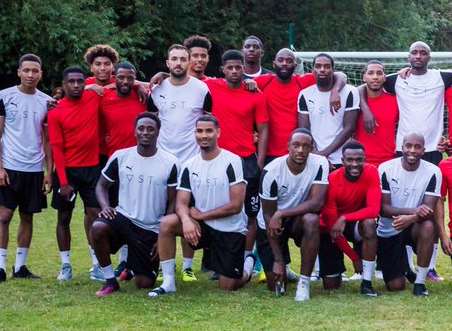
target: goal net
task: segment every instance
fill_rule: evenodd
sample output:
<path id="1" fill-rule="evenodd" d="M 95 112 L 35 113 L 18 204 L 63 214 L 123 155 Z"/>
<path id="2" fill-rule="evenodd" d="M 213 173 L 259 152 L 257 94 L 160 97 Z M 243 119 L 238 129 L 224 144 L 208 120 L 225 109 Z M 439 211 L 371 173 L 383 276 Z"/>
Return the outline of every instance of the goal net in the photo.
<path id="1" fill-rule="evenodd" d="M 405 67 L 409 66 L 407 60 L 408 52 L 323 52 L 332 56 L 335 60 L 335 70 L 344 72 L 348 76 L 348 80 L 350 84 L 357 86 L 362 84 L 362 71 L 366 63 L 370 60 L 376 59 L 382 61 L 385 66 L 385 70 L 386 74 L 394 73 Z M 432 52 L 429 67 L 437 69 L 452 70 L 452 52 Z M 299 64 L 297 68 L 297 72 L 302 73 L 312 72 L 312 64 L 313 58 L 321 51 L 311 51 L 309 52 L 296 52 L 297 59 Z"/>

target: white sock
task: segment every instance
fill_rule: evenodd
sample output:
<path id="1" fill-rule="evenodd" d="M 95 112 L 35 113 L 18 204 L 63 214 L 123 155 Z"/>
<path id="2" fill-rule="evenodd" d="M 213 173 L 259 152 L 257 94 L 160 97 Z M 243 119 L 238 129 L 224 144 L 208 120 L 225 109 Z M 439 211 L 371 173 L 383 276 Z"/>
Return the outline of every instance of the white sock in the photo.
<path id="1" fill-rule="evenodd" d="M 244 253 L 244 257 L 245 259 L 248 255 L 252 254 L 252 250 L 245 250 Z"/>
<path id="2" fill-rule="evenodd" d="M 375 270 L 376 262 L 374 261 L 362 260 L 363 266 L 363 268 L 362 279 L 368 281 L 372 281 L 372 278 Z"/>
<path id="3" fill-rule="evenodd" d="M 115 278 L 114 271 L 112 266 L 111 264 L 105 267 L 101 267 L 102 270 L 105 278 L 106 280 Z"/>
<path id="4" fill-rule="evenodd" d="M 26 261 L 28 256 L 28 248 L 22 247 L 18 247 L 16 251 L 15 270 L 15 272 L 18 272 L 21 266 L 26 265 Z"/>
<path id="5" fill-rule="evenodd" d="M 429 269 L 428 267 L 422 267 L 418 266 L 417 269 L 416 278 L 415 283 L 418 284 L 425 284 L 426 277 Z"/>
<path id="6" fill-rule="evenodd" d="M 72 263 L 70 261 L 70 252 L 71 254 L 70 250 L 66 251 L 60 251 L 60 256 L 62 265 L 63 264 L 68 264 Z"/>
<path id="7" fill-rule="evenodd" d="M 175 280 L 175 258 L 159 262 L 161 263 L 161 264 L 163 276 L 163 282 L 161 286 L 166 292 L 172 292 L 176 291 Z"/>
<path id="8" fill-rule="evenodd" d="M 407 257 L 410 269 L 413 271 L 415 271 L 416 270 L 414 264 L 414 252 L 412 247 L 406 244 L 405 249 L 406 247 Z"/>
<path id="9" fill-rule="evenodd" d="M 95 265 L 99 265 L 99 263 L 97 257 L 96 257 L 94 249 L 90 246 L 89 245 L 89 249 L 90 255 L 92 259 L 92 263 L 93 267 Z"/>
<path id="10" fill-rule="evenodd" d="M 128 254 L 128 246 L 126 245 L 124 245 L 120 248 L 119 253 L 119 263 L 123 262 L 127 262 Z"/>
<path id="11" fill-rule="evenodd" d="M 0 248 L 0 268 L 3 269 L 6 273 L 7 257 L 7 249 Z"/>
<path id="12" fill-rule="evenodd" d="M 298 282 L 297 287 L 295 299 L 297 301 L 305 301 L 310 299 L 310 276 L 300 275 L 300 278 Z"/>
<path id="13" fill-rule="evenodd" d="M 437 258 L 438 252 L 438 244 L 434 244 L 433 251 L 429 266 L 429 270 L 435 269 L 436 265 Z"/>
<path id="14" fill-rule="evenodd" d="M 313 272 L 311 273 L 315 276 L 319 275 L 320 266 L 319 265 L 319 259 L 318 255 L 317 255 L 315 263 Z"/>
<path id="15" fill-rule="evenodd" d="M 183 261 L 183 270 L 190 268 L 191 270 L 193 262 L 193 258 L 185 258 L 184 256 Z"/>
<path id="16" fill-rule="evenodd" d="M 245 258 L 243 268 L 243 275 L 246 277 L 248 277 L 253 274 L 252 273 L 254 266 L 254 262 L 255 262 L 254 258 L 250 256 L 250 257 Z"/>

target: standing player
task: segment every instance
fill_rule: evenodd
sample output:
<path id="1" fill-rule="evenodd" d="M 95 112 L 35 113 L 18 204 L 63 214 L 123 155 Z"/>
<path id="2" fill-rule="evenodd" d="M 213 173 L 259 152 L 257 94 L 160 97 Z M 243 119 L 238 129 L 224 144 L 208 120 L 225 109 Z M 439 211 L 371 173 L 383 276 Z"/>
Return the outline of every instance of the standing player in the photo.
<path id="1" fill-rule="evenodd" d="M 9 226 L 15 210 L 19 206 L 20 221 L 18 229 L 16 259 L 12 274 L 13 278 L 40 278 L 30 272 L 26 265 L 33 229 L 33 214 L 39 212 L 47 206 L 45 194 L 49 193 L 51 185 L 52 158 L 48 145 L 46 127 L 44 123 L 47 116 L 47 102 L 51 98 L 36 88 L 42 76 L 42 63 L 40 58 L 33 54 L 25 54 L 20 59 L 17 73 L 21 84 L 0 91 L 0 136 L 1 140 L 0 157 L 0 283 L 6 280 L 7 247 L 9 239 Z M 46 173 L 42 172 L 45 161 Z"/>
<path id="2" fill-rule="evenodd" d="M 84 206 L 85 214 L 84 223 L 93 265 L 90 278 L 102 280 L 103 276 L 93 249 L 89 235 L 90 228 L 99 211 L 99 207 L 95 195 L 95 186 L 99 176 L 99 111 L 101 99 L 94 91 L 84 91 L 85 83 L 85 75 L 79 67 L 67 67 L 63 73 L 63 87 L 66 95 L 49 114 L 48 118 L 49 134 L 55 165 L 56 172 L 53 185 L 52 207 L 58 211 L 57 238 L 62 263 L 62 267 L 58 279 L 62 281 L 70 280 L 72 276 L 72 268 L 70 262 L 70 246 L 71 242 L 70 223 L 75 205 L 75 195 L 80 193 Z"/>
<path id="3" fill-rule="evenodd" d="M 288 239 L 293 238 L 297 246 L 301 247 L 301 274 L 295 298 L 296 301 L 304 301 L 310 299 L 310 278 L 317 255 L 319 243 L 319 213 L 324 204 L 327 191 L 329 164 L 325 157 L 310 153 L 313 148 L 313 138 L 307 129 L 296 129 L 292 134 L 288 144 L 289 154 L 278 158 L 269 163 L 264 169 L 261 179 L 260 195 L 262 207 L 258 215 L 257 246 L 259 255 L 263 264 L 269 289 L 274 291 L 276 282 L 285 282 L 287 273 L 286 266 L 290 261 Z"/>
<path id="4" fill-rule="evenodd" d="M 331 173 L 329 177 L 329 189 L 327 201 L 321 215 L 323 227 L 330 231 L 331 238 L 326 232 L 321 235 L 319 252 L 320 264 L 320 272 L 326 289 L 338 288 L 341 284 L 341 273 L 345 271 L 342 251 L 346 252 L 352 259 L 356 269 L 356 258 L 352 258 L 354 252 L 348 253 L 351 249 L 346 240 L 353 242 L 361 247 L 362 267 L 362 273 L 361 294 L 373 297 L 377 295 L 372 286 L 371 280 L 375 269 L 375 261 L 377 250 L 376 221 L 379 214 L 381 203 L 381 192 L 378 171 L 373 165 L 366 164 L 365 151 L 363 146 L 359 143 L 351 141 L 342 146 L 342 157 L 343 167 Z M 336 242 L 335 246 L 332 241 Z"/>
<path id="5" fill-rule="evenodd" d="M 202 81 L 204 81 L 209 78 L 205 73 L 206 68 L 209 62 L 209 52 L 211 48 L 211 43 L 208 38 L 198 35 L 192 35 L 184 40 L 183 45 L 189 50 L 190 56 L 190 60 L 188 72 L 188 75 L 197 78 Z"/>
<path id="6" fill-rule="evenodd" d="M 96 187 L 96 195 L 102 210 L 91 228 L 91 235 L 96 253 L 107 283 L 95 294 L 99 297 L 105 297 L 120 289 L 115 277 L 111 263 L 110 254 L 115 253 L 122 245 L 127 244 L 129 251 L 127 266 L 135 275 L 135 282 L 138 288 L 149 288 L 154 285 L 157 274 L 159 263 L 157 251 L 157 242 L 161 218 L 166 214 L 174 212 L 174 203 L 176 192 L 178 165 L 176 157 L 169 153 L 157 148 L 157 139 L 160 127 L 160 121 L 156 115 L 149 113 L 142 113 L 136 117 L 135 128 L 135 134 L 138 145 L 116 151 L 112 156 L 103 170 Z M 108 190 L 114 182 L 119 184 L 119 201 L 116 208 L 109 204 Z"/>
<path id="7" fill-rule="evenodd" d="M 243 75 L 245 79 L 249 78 L 253 79 L 263 74 L 271 73 L 271 71 L 261 66 L 261 61 L 264 55 L 263 43 L 262 43 L 261 39 L 254 35 L 250 35 L 243 41 L 242 51 L 244 55 L 244 68 Z"/>
<path id="8" fill-rule="evenodd" d="M 447 197 L 449 210 L 452 210 L 452 158 L 449 158 L 441 161 L 439 165 L 442 175 L 441 198 L 438 202 L 438 208 L 439 214 L 436 218 L 438 225 L 439 235 L 441 242 L 442 248 L 445 254 L 452 256 L 452 213 L 449 212 L 449 220 L 448 224 L 449 232 L 449 236 L 447 233 L 444 224 L 445 220 L 445 216 L 444 205 Z"/>
<path id="9" fill-rule="evenodd" d="M 176 291 L 174 270 L 175 266 L 175 260 L 176 236 L 183 236 L 195 248 L 209 248 L 211 268 L 219 274 L 219 287 L 225 290 L 236 290 L 245 285 L 250 279 L 255 258 L 251 255 L 244 258 L 246 223 L 246 217 L 243 210 L 246 183 L 243 177 L 241 159 L 232 153 L 218 147 L 218 139 L 220 132 L 218 121 L 210 115 L 203 115 L 196 122 L 196 138 L 202 152 L 190 159 L 182 168 L 178 189 L 176 204 L 176 214 L 170 215 L 162 219 L 158 241 L 160 257 L 164 279 L 162 285 L 148 293 L 151 298 Z"/>
<path id="10" fill-rule="evenodd" d="M 425 281 L 429 268 L 429 262 L 432 256 L 435 234 L 434 209 L 440 195 L 440 189 L 442 180 L 440 171 L 438 167 L 421 159 L 425 150 L 423 135 L 411 133 L 404 137 L 402 145 L 403 156 L 386 162 L 379 166 L 383 196 L 382 201 L 381 217 L 378 223 L 378 257 L 381 261 L 383 276 L 387 287 L 391 292 L 405 289 L 405 276 L 408 270 L 406 249 L 404 245 L 411 245 L 417 253 L 417 274 L 414 283 L 413 294 L 417 296 L 427 296 L 428 292 L 425 286 Z"/>
<path id="11" fill-rule="evenodd" d="M 324 53 L 319 53 L 313 60 L 314 75 L 317 81 L 316 85 L 311 86 L 301 91 L 298 100 L 299 122 L 299 126 L 310 129 L 314 138 L 317 150 L 316 153 L 327 157 L 334 170 L 342 165 L 341 156 L 341 148 L 354 132 L 359 109 L 359 97 L 358 90 L 354 87 L 348 84 L 340 91 L 341 107 L 335 112 L 330 109 L 330 95 L 334 82 L 333 77 L 334 65 L 334 61 L 332 57 Z"/>
<path id="12" fill-rule="evenodd" d="M 224 79 L 210 79 L 206 81 L 209 87 L 213 102 L 212 113 L 217 117 L 223 132 L 218 140 L 219 146 L 237 155 L 242 158 L 244 178 L 247 182 L 245 204 L 245 211 L 248 217 L 248 230 L 245 256 L 251 253 L 255 242 L 257 226 L 256 219 L 259 207 L 258 189 L 259 185 L 260 171 L 264 166 L 268 139 L 268 116 L 265 96 L 261 92 L 249 92 L 243 83 L 243 72 L 244 59 L 242 53 L 237 50 L 227 50 L 222 57 Z M 256 149 L 254 141 L 254 131 L 256 127 L 259 138 Z"/>
<path id="13" fill-rule="evenodd" d="M 94 76 L 87 78 L 85 84 L 90 85 L 95 84 L 101 86 L 105 86 L 115 82 L 114 69 L 119 60 L 119 55 L 117 51 L 109 45 L 98 44 L 91 47 L 85 52 L 84 58 Z"/>
<path id="14" fill-rule="evenodd" d="M 168 56 L 167 63 L 170 73 L 170 77 L 154 88 L 151 93 L 148 100 L 148 109 L 152 112 L 157 112 L 162 123 L 162 128 L 158 140 L 158 146 L 164 150 L 169 152 L 176 156 L 182 164 L 199 152 L 199 147 L 196 142 L 193 128 L 197 119 L 202 115 L 211 111 L 212 100 L 207 85 L 198 79 L 188 75 L 188 70 L 190 62 L 190 54 L 187 48 L 181 45 L 175 44 L 168 49 Z M 192 270 L 193 256 L 193 252 L 186 243 L 182 243 L 184 259 L 182 272 L 184 281 L 193 281 L 197 279 Z"/>

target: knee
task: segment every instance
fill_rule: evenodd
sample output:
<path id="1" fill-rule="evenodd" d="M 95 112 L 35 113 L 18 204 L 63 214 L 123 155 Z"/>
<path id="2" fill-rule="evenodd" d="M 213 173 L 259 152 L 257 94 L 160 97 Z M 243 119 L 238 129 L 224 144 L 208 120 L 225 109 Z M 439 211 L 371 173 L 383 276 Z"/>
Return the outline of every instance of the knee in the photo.
<path id="1" fill-rule="evenodd" d="M 1 208 L 0 211 L 0 224 L 3 225 L 9 225 L 9 224 L 11 220 L 13 215 L 13 211 L 9 209 L 5 208 Z"/>
<path id="2" fill-rule="evenodd" d="M 225 291 L 235 291 L 237 289 L 234 283 L 230 282 L 219 282 L 219 288 Z"/>
<path id="3" fill-rule="evenodd" d="M 90 230 L 90 234 L 92 239 L 95 241 L 97 241 L 103 237 L 108 233 L 110 227 L 109 226 L 109 225 L 101 221 L 95 221 L 92 226 Z"/>
<path id="4" fill-rule="evenodd" d="M 174 234 L 175 230 L 175 229 L 179 223 L 179 219 L 177 215 L 176 214 L 172 214 L 163 217 L 160 222 L 160 229 L 159 234 L 163 235 Z"/>
<path id="5" fill-rule="evenodd" d="M 308 214 L 303 215 L 302 219 L 303 225 L 303 229 L 307 235 L 308 234 L 314 233 L 319 231 L 319 215 L 315 214 L 308 213 Z"/>
<path id="6" fill-rule="evenodd" d="M 425 239 L 433 239 L 436 230 L 435 225 L 432 221 L 428 220 L 426 220 L 421 223 L 420 222 L 420 227 L 419 236 Z"/>
<path id="7" fill-rule="evenodd" d="M 365 219 L 367 220 L 362 221 L 362 236 L 364 240 L 376 240 L 377 236 L 376 235 L 376 226 L 375 221 L 370 219 Z"/>
<path id="8" fill-rule="evenodd" d="M 151 288 L 154 286 L 155 282 L 155 278 L 151 278 L 144 276 L 135 276 L 135 284 L 138 289 L 146 289 Z"/>
<path id="9" fill-rule="evenodd" d="M 337 276 L 339 277 L 323 277 L 323 288 L 326 290 L 334 290 L 340 288 L 341 284 L 341 276 Z"/>
<path id="10" fill-rule="evenodd" d="M 386 283 L 386 287 L 388 290 L 389 291 L 403 291 L 405 288 L 405 282 L 404 278 L 397 278 Z"/>

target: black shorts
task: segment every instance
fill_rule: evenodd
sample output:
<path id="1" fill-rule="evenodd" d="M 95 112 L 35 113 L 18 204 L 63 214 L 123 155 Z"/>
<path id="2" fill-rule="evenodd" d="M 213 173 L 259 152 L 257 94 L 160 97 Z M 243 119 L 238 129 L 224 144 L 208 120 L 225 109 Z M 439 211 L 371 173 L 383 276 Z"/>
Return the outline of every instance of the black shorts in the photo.
<path id="1" fill-rule="evenodd" d="M 259 193 L 260 175 L 260 170 L 257 164 L 257 157 L 254 153 L 250 156 L 242 159 L 243 172 L 244 178 L 247 182 L 246 191 L 246 195 L 244 203 L 245 207 L 245 212 L 248 217 L 254 217 L 258 215 L 260 205 L 258 191 Z"/>
<path id="2" fill-rule="evenodd" d="M 258 255 L 264 269 L 266 273 L 273 271 L 274 256 L 267 235 L 267 231 L 262 229 L 258 226 L 257 228 L 256 243 Z M 290 256 L 290 252 L 288 242 L 291 237 L 292 227 L 293 222 L 289 221 L 284 223 L 284 229 L 280 237 L 280 244 L 283 256 L 283 261 L 285 265 L 291 262 Z M 296 242 L 297 246 L 299 246 L 300 242 Z"/>
<path id="3" fill-rule="evenodd" d="M 42 189 L 44 174 L 43 172 L 27 172 L 5 169 L 5 170 L 8 175 L 10 184 L 7 186 L 0 187 L 0 205 L 14 211 L 19 206 L 19 211 L 28 214 L 39 213 L 43 208 L 47 208 L 47 204 L 46 197 Z"/>
<path id="4" fill-rule="evenodd" d="M 209 265 L 212 270 L 225 277 L 236 279 L 241 279 L 243 272 L 244 254 L 245 248 L 246 236 L 240 233 L 232 232 L 223 232 L 214 229 L 203 222 L 199 222 L 201 229 L 201 237 L 197 246 L 192 246 L 193 249 L 205 248 L 209 249 Z"/>
<path id="5" fill-rule="evenodd" d="M 118 205 L 119 187 L 119 181 L 114 181 L 116 182 L 111 183 L 108 192 L 109 199 L 109 203 L 111 207 L 115 207 Z M 100 170 L 102 170 L 106 165 L 108 161 L 108 156 L 101 154 L 99 158 L 100 162 Z"/>
<path id="6" fill-rule="evenodd" d="M 391 237 L 384 238 L 378 236 L 378 253 L 377 251 L 378 262 L 382 272 L 385 283 L 397 278 L 403 277 L 409 269 L 406 248 L 405 246 L 412 246 L 414 251 L 417 251 L 411 235 L 412 225 L 398 234 Z"/>
<path id="7" fill-rule="evenodd" d="M 66 172 L 69 184 L 73 187 L 75 194 L 79 193 L 83 201 L 85 208 L 100 208 L 95 195 L 95 189 L 100 173 L 100 166 L 94 166 L 92 167 L 68 168 L 67 167 Z M 53 192 L 51 205 L 54 209 L 61 210 L 72 210 L 75 206 L 75 199 L 72 201 L 68 201 L 61 196 L 58 192 L 60 188 L 58 177 L 55 172 L 53 175 Z"/>
<path id="8" fill-rule="evenodd" d="M 437 166 L 438 166 L 441 161 L 443 158 L 443 156 L 441 152 L 437 151 L 432 151 L 428 152 L 425 152 L 423 156 L 422 155 L 422 159 Z M 397 151 L 396 153 L 396 157 L 400 157 L 404 155 L 403 154 L 401 151 Z"/>
<path id="9" fill-rule="evenodd" d="M 335 276 L 339 277 L 346 269 L 344 263 L 344 254 L 337 245 L 332 242 L 330 235 L 326 232 L 320 232 L 319 257 L 319 262 L 320 268 L 319 275 L 320 277 Z"/>
<path id="10" fill-rule="evenodd" d="M 133 271 L 135 275 L 142 275 L 150 278 L 155 279 L 157 275 L 159 267 L 159 260 L 157 259 L 153 261 L 151 259 L 151 253 L 154 246 L 158 239 L 158 234 L 152 231 L 144 229 L 134 224 L 130 220 L 118 212 L 114 220 L 110 220 L 99 218 L 95 220 L 108 224 L 111 228 L 112 238 L 110 246 L 111 250 L 110 254 L 115 254 L 123 245 L 128 244 L 128 249 L 127 268 Z"/>

